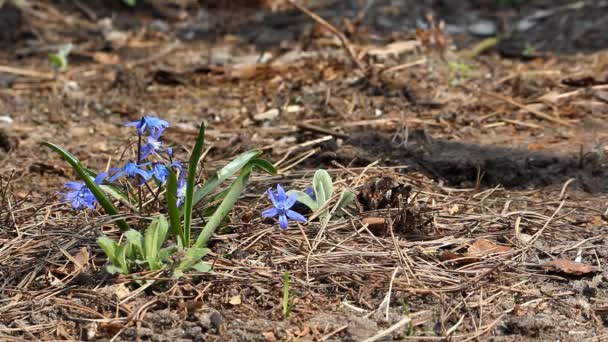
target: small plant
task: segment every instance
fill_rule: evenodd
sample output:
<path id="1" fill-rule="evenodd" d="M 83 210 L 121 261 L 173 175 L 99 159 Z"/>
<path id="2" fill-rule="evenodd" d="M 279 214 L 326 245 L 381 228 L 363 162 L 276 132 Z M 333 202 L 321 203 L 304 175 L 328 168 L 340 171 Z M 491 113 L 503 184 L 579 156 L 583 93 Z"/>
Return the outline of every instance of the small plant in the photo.
<path id="1" fill-rule="evenodd" d="M 283 318 L 286 319 L 289 315 L 291 308 L 289 304 L 290 286 L 290 278 L 289 273 L 288 271 L 284 271 L 283 276 L 283 289 L 282 310 Z"/>
<path id="2" fill-rule="evenodd" d="M 64 44 L 59 47 L 57 53 L 49 55 L 49 59 L 52 65 L 56 70 L 61 71 L 67 67 L 68 63 L 68 58 L 67 58 L 69 54 L 73 48 L 73 44 L 69 43 L 68 44 Z"/>
<path id="3" fill-rule="evenodd" d="M 330 204 L 334 191 L 332 178 L 326 170 L 320 169 L 315 172 L 312 183 L 313 184 L 312 191 L 308 190 L 306 192 L 294 190 L 288 192 L 287 194 L 291 196 L 295 195 L 297 201 L 308 207 L 313 213 L 317 214 L 322 218 L 329 220 L 332 215 L 341 215 L 343 211 L 354 199 L 354 194 L 347 190 L 342 192 L 334 208 L 330 210 Z"/>
<path id="4" fill-rule="evenodd" d="M 74 209 L 94 209 L 97 203 L 110 215 L 118 217 L 115 221 L 125 238 L 121 243 L 104 236 L 100 237 L 97 241 L 109 260 L 108 272 L 126 274 L 139 270 L 159 270 L 171 267 L 175 277 L 180 277 L 186 270 L 210 271 L 210 266 L 200 260 L 210 251 L 206 247 L 209 240 L 231 210 L 243 191 L 251 173 L 254 168 L 273 174 L 277 172 L 270 162 L 260 158 L 261 152 L 257 150 L 245 152 L 226 165 L 201 186 L 196 187 L 197 168 L 203 152 L 205 128 L 202 124 L 186 170 L 182 166 L 182 162 L 173 158 L 173 148 L 165 148 L 160 138 L 170 123 L 159 118 L 146 115 L 140 120 L 125 124 L 137 128 L 138 143 L 135 161 L 128 161 L 121 167 L 97 174 L 85 168 L 75 156 L 58 146 L 48 142 L 42 143 L 62 156 L 78 174 L 82 182 L 71 181 L 65 184 L 69 191 L 64 194 L 64 201 L 70 203 Z M 123 219 L 117 216 L 119 212 L 115 201 L 131 210 L 135 210 L 134 198 L 137 198 L 139 213 L 144 216 L 150 215 L 152 204 L 160 205 L 158 198 L 164 190 L 165 196 L 167 219 L 164 213 L 156 214 L 142 234 Z M 191 237 L 193 207 L 215 191 L 224 182 L 237 173 L 237 177 L 228 188 L 213 197 L 221 204 L 211 208 L 205 225 L 193 243 Z M 121 184 L 116 184 L 120 179 L 127 179 Z M 148 190 L 144 196 L 144 189 Z"/>

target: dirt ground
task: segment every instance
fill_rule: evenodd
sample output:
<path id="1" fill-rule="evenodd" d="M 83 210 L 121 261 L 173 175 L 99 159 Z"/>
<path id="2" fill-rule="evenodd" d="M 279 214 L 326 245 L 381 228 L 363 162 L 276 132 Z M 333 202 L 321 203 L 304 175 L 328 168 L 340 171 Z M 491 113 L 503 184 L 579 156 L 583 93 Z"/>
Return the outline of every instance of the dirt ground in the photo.
<path id="1" fill-rule="evenodd" d="M 319 0 L 299 1 L 300 10 L 286 1 L 142 1 L 133 9 L 118 1 L 31 1 L 22 9 L 7 2 L 0 12 L 0 340 L 217 341 L 386 341 L 399 340 L 608 341 L 608 157 L 608 4 L 604 1 L 463 1 Z M 173 123 L 165 138 L 179 156 L 186 157 L 202 121 L 208 126 L 208 152 L 203 163 L 207 176 L 240 152 L 258 147 L 279 168 L 280 176 L 255 174 L 227 224 L 211 242 L 212 273 L 190 273 L 178 281 L 155 273 L 116 278 L 104 272 L 105 258 L 94 240 L 101 235 L 120 236 L 103 211 L 73 211 L 59 199 L 65 182 L 76 178 L 69 166 L 39 142 L 51 141 L 67 148 L 92 169 L 101 170 L 120 159 L 132 131 L 123 124 L 153 112 Z M 283 231 L 258 214 L 269 205 L 264 192 L 279 183 L 298 190 L 306 187 L 317 168 L 329 169 L 339 188 L 351 188 L 359 196 L 349 215 L 324 227 L 317 221 Z M 47 56 L 68 41 L 75 45 L 65 71 L 54 72 Z M 290 316 L 283 317 L 281 309 L 283 271 L 291 273 Z M 327 20 L 327 24 L 306 14 L 306 9 Z"/>

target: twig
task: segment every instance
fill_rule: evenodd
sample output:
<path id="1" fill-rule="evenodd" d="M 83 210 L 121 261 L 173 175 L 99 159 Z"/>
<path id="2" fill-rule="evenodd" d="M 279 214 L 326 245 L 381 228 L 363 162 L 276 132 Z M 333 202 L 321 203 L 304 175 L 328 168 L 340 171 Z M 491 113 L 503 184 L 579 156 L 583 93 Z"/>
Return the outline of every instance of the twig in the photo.
<path id="1" fill-rule="evenodd" d="M 493 92 L 485 91 L 480 91 L 484 94 L 506 102 L 512 105 L 520 108 L 529 112 L 533 114 L 539 118 L 544 119 L 551 122 L 560 124 L 566 126 L 571 126 L 573 125 L 569 122 L 559 119 L 523 104 L 518 102 L 511 98 Z"/>
<path id="2" fill-rule="evenodd" d="M 337 36 L 341 43 L 343 47 L 347 52 L 350 58 L 365 75 L 367 72 L 367 68 L 357 57 L 353 47 L 346 36 L 341 32 L 325 20 L 316 14 L 305 7 L 297 3 L 293 0 L 287 0 L 289 3 L 305 14 L 311 18 L 319 24 L 327 29 Z"/>

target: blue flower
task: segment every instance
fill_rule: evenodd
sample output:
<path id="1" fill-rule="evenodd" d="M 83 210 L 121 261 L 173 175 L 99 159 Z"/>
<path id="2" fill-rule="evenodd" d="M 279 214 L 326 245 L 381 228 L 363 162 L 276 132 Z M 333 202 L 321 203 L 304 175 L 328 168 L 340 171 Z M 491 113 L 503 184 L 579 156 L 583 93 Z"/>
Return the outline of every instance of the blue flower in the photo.
<path id="1" fill-rule="evenodd" d="M 64 202 L 70 202 L 73 209 L 81 209 L 85 207 L 91 209 L 95 209 L 96 198 L 88 187 L 82 182 L 75 181 L 71 181 L 64 184 L 70 191 L 63 193 L 64 197 Z"/>
<path id="2" fill-rule="evenodd" d="M 316 201 L 316 195 L 313 187 L 312 186 L 308 186 L 304 191 L 309 197 L 315 201 Z"/>
<path id="3" fill-rule="evenodd" d="M 155 163 L 153 166 L 152 170 L 154 178 L 158 180 L 160 183 L 164 183 L 166 181 L 169 174 L 169 170 L 164 164 L 160 163 Z"/>
<path id="4" fill-rule="evenodd" d="M 179 208 L 183 202 L 185 197 L 187 184 L 184 177 L 180 177 L 178 181 L 177 196 L 177 205 Z"/>
<path id="5" fill-rule="evenodd" d="M 147 129 L 151 133 L 149 134 L 159 137 L 168 126 L 169 128 L 169 122 L 161 119 L 155 116 L 144 115 L 141 120 L 130 122 L 124 125 L 127 126 L 132 126 L 136 127 L 138 131 L 138 135 L 142 136 Z"/>
<path id="6" fill-rule="evenodd" d="M 155 163 L 153 166 L 151 171 L 153 175 L 160 183 L 165 183 L 169 174 L 169 168 L 173 168 L 179 170 L 180 179 L 183 175 L 183 169 L 181 165 L 181 161 L 178 160 L 168 164 L 168 166 L 161 163 Z"/>
<path id="7" fill-rule="evenodd" d="M 155 152 L 161 148 L 162 147 L 162 143 L 157 136 L 153 135 L 151 135 L 147 138 L 147 142 L 143 145 L 142 145 L 140 153 L 140 160 L 146 159 L 149 155 Z"/>
<path id="8" fill-rule="evenodd" d="M 139 176 L 143 179 L 142 183 L 149 180 L 152 176 L 153 172 L 141 168 L 141 167 L 149 164 L 149 163 L 138 165 L 133 162 L 127 162 L 123 168 L 114 168 L 109 171 L 116 173 L 107 180 L 111 183 L 120 177 L 125 175 L 130 178 Z"/>
<path id="9" fill-rule="evenodd" d="M 264 217 L 278 217 L 280 228 L 285 230 L 288 226 L 288 219 L 290 219 L 299 222 L 306 223 L 307 219 L 296 211 L 290 210 L 296 202 L 296 194 L 287 195 L 281 185 L 279 183 L 276 194 L 271 188 L 267 193 L 274 206 L 265 210 L 260 214 Z"/>

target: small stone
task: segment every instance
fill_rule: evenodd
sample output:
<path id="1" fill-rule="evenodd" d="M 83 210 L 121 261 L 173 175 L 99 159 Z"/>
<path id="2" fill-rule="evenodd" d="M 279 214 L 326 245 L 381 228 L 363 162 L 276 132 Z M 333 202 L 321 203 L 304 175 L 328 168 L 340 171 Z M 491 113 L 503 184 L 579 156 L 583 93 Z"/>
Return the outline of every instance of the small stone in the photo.
<path id="1" fill-rule="evenodd" d="M 497 30 L 497 26 L 493 21 L 487 20 L 482 19 L 468 26 L 468 31 L 472 34 L 483 37 L 492 36 L 496 34 Z"/>
<path id="2" fill-rule="evenodd" d="M 254 115 L 253 119 L 256 121 L 274 120 L 275 119 L 279 116 L 279 112 L 280 113 L 278 109 L 274 108 L 269 110 L 265 112 Z"/>

